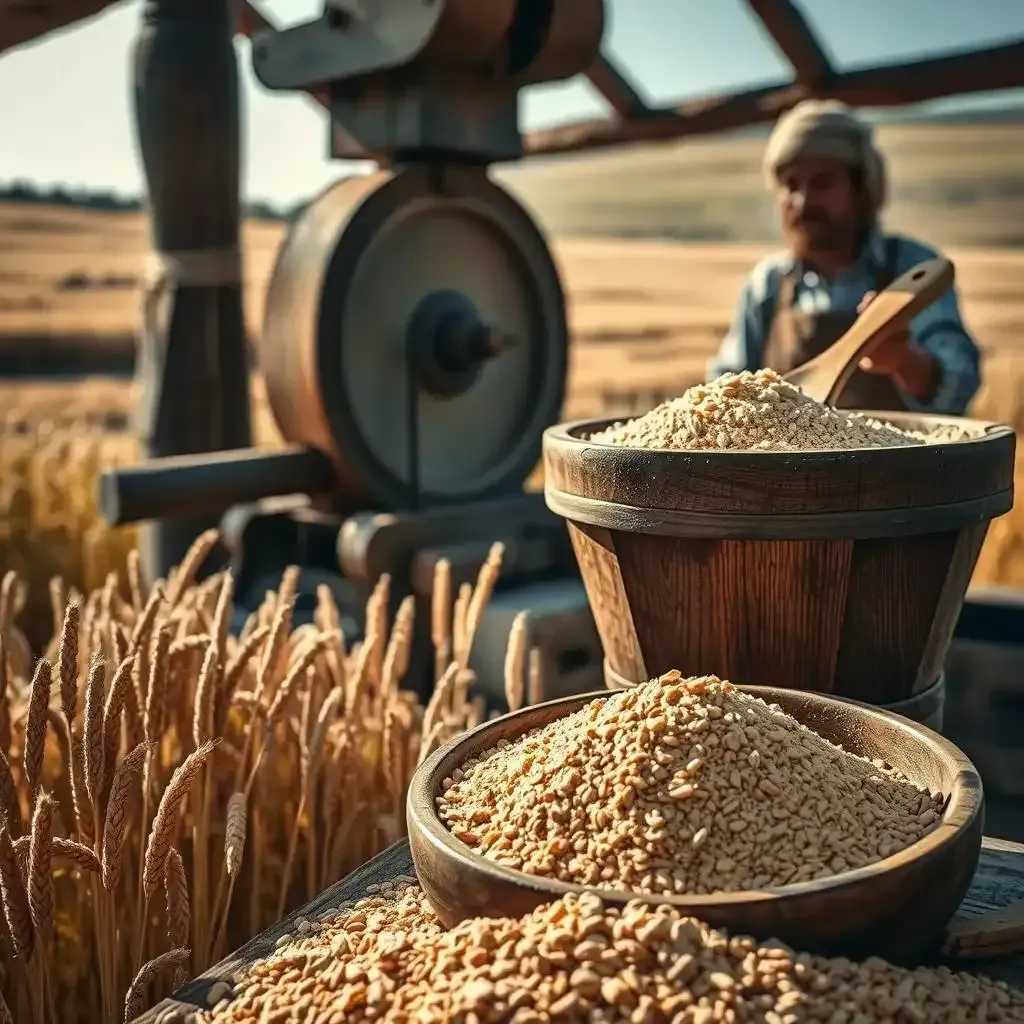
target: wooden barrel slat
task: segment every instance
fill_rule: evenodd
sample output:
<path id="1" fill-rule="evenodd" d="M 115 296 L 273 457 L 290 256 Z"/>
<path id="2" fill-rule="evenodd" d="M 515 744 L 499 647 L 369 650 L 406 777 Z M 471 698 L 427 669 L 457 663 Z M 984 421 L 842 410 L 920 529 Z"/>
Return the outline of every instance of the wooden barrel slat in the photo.
<path id="1" fill-rule="evenodd" d="M 549 507 L 565 517 L 610 669 L 618 677 L 637 682 L 675 668 L 687 674 L 714 673 L 741 683 L 823 691 L 882 705 L 903 701 L 935 684 L 990 519 L 1012 508 L 1014 432 L 996 424 L 903 414 L 884 417 L 900 425 L 928 429 L 960 423 L 973 439 L 937 445 L 839 452 L 776 453 L 651 451 L 591 443 L 585 439 L 609 421 L 580 422 L 548 430 L 544 440 L 545 486 Z"/>

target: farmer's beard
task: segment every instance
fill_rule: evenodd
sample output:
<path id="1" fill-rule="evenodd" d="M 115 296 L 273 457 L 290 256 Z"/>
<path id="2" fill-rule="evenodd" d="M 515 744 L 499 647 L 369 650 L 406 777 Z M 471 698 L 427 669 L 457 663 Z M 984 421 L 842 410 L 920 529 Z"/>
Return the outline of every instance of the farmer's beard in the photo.
<path id="1" fill-rule="evenodd" d="M 787 241 L 794 255 L 798 258 L 818 265 L 826 269 L 841 267 L 856 260 L 861 232 L 853 225 L 837 222 L 820 211 L 810 210 L 792 219 L 785 227 Z"/>

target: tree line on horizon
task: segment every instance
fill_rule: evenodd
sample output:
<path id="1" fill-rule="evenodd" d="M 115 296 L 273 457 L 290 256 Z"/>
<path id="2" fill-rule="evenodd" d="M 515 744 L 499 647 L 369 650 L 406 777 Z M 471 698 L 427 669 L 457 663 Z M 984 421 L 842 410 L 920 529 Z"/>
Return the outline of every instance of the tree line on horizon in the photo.
<path id="1" fill-rule="evenodd" d="M 108 212 L 138 212 L 144 209 L 145 201 L 140 197 L 123 195 L 113 190 L 93 190 L 74 188 L 62 185 L 42 186 L 26 180 L 15 180 L 8 183 L 0 183 L 0 203 L 21 203 L 59 206 Z M 293 219 L 306 203 L 293 204 L 288 207 L 279 207 L 267 200 L 250 200 L 243 203 L 243 213 L 246 218 L 259 220 L 286 221 Z"/>

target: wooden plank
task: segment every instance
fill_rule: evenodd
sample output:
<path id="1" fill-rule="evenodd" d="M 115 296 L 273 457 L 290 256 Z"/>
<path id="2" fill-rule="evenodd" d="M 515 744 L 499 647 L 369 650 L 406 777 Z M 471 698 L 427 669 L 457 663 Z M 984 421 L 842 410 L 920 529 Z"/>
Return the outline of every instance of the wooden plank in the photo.
<path id="1" fill-rule="evenodd" d="M 834 70 L 825 50 L 800 7 L 792 0 L 747 0 L 748 5 L 767 30 L 793 68 L 798 82 L 812 86 L 823 82 L 833 76 Z"/>
<path id="2" fill-rule="evenodd" d="M 612 59 L 601 53 L 587 71 L 586 76 L 590 83 L 601 95 L 618 116 L 623 118 L 646 116 L 651 110 L 633 84 L 621 69 Z"/>
<path id="3" fill-rule="evenodd" d="M 305 905 L 286 916 L 281 922 L 250 941 L 233 954 L 137 1019 L 135 1024 L 171 1024 L 175 1016 L 207 1006 L 207 994 L 216 981 L 228 981 L 248 964 L 269 954 L 280 936 L 291 931 L 296 920 L 315 916 L 328 908 L 364 896 L 367 887 L 403 874 L 415 874 L 407 841 L 403 841 L 391 847 Z M 971 888 L 956 918 L 972 919 L 1004 907 L 1024 897 L 1024 845 L 985 837 L 981 859 Z M 1024 990 L 1024 956 L 1015 956 L 991 962 L 972 963 L 969 968 L 998 978 Z"/>
<path id="4" fill-rule="evenodd" d="M 22 0 L 0 0 L 0 53 L 62 29 L 101 12 L 114 4 L 117 0 L 37 0 L 27 3 Z"/>
<path id="5" fill-rule="evenodd" d="M 166 1018 L 174 1019 L 174 1011 L 185 1012 L 208 1007 L 207 995 L 216 981 L 227 980 L 246 966 L 272 952 L 279 937 L 293 930 L 295 920 L 301 917 L 312 917 L 333 906 L 362 897 L 368 885 L 392 879 L 401 874 L 414 874 L 408 842 L 404 841 L 390 847 L 355 871 L 327 889 L 312 901 L 298 908 L 276 924 L 252 939 L 235 952 L 181 988 L 176 993 L 136 1019 L 135 1024 L 169 1024 Z"/>
<path id="6" fill-rule="evenodd" d="M 740 93 L 728 94 L 656 108 L 642 118 L 626 120 L 599 119 L 583 121 L 526 134 L 524 144 L 528 155 L 574 152 L 612 147 L 628 143 L 661 141 L 725 131 L 775 120 L 781 113 L 808 98 L 837 99 L 851 106 L 894 107 L 948 96 L 1024 86 L 1024 39 L 997 47 L 956 53 L 919 61 L 853 70 L 839 74 L 815 87 L 799 83 L 778 83 Z"/>

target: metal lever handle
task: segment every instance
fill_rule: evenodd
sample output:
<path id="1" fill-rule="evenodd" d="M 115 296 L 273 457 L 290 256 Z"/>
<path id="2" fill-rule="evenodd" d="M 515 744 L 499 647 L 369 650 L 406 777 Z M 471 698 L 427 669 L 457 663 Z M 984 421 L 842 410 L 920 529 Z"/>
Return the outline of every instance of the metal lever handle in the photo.
<path id="1" fill-rule="evenodd" d="M 108 470 L 102 473 L 98 485 L 98 503 L 102 517 L 111 526 L 162 518 L 189 518 L 220 514 L 234 505 L 290 494 L 320 495 L 330 493 L 335 488 L 335 475 L 329 458 L 318 450 L 299 445 L 279 450 L 269 451 L 246 449 L 155 459 L 137 466 Z"/>

